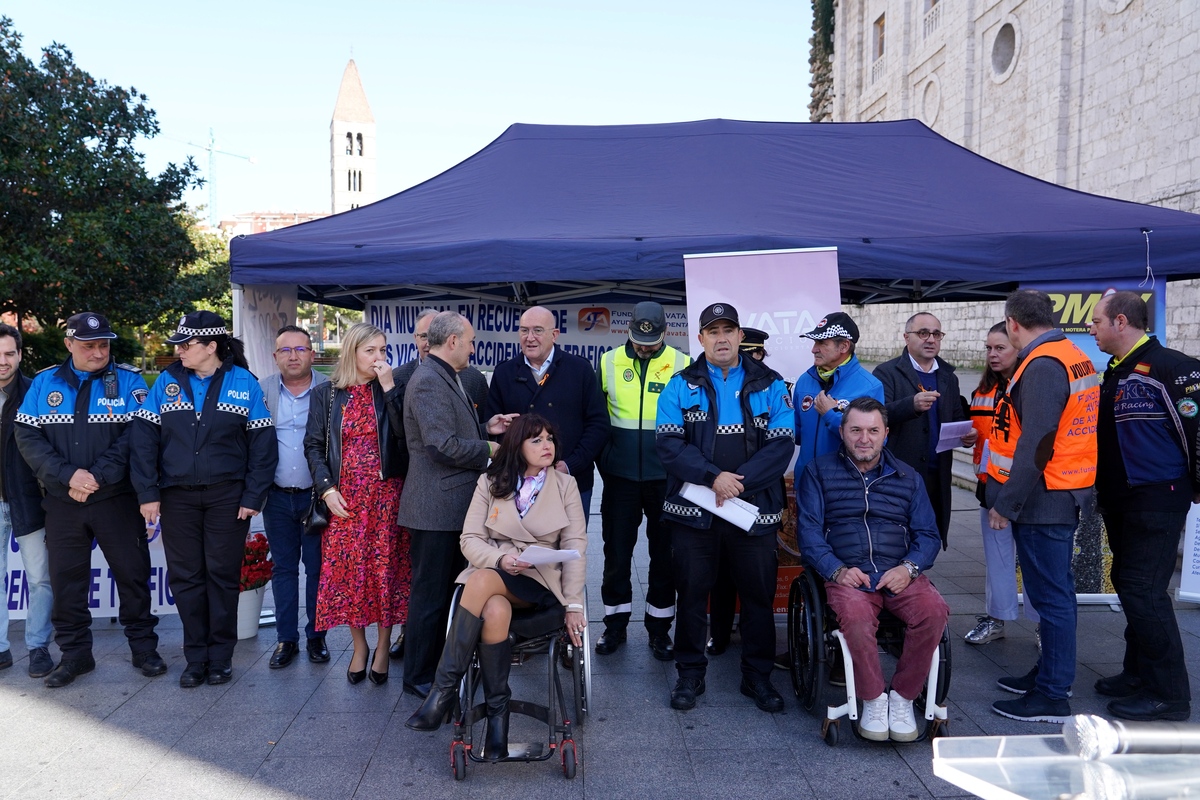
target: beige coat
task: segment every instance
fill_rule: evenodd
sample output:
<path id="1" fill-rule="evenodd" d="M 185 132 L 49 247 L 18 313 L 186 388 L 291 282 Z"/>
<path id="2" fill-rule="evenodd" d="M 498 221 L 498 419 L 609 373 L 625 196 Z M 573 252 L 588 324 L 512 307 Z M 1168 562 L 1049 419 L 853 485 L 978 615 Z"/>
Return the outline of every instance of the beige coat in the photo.
<path id="1" fill-rule="evenodd" d="M 480 477 L 463 524 L 460 547 L 470 566 L 456 580 L 462 584 L 475 570 L 495 567 L 503 553 L 519 557 L 525 548 L 535 544 L 554 549 L 574 549 L 580 552 L 580 559 L 560 563 L 534 566 L 522 572 L 550 590 L 564 606 L 577 605 L 582 609 L 586 580 L 586 525 L 579 491 L 574 477 L 551 469 L 545 483 L 534 504 L 522 520 L 513 498 L 497 499 L 490 495 L 487 474 Z"/>

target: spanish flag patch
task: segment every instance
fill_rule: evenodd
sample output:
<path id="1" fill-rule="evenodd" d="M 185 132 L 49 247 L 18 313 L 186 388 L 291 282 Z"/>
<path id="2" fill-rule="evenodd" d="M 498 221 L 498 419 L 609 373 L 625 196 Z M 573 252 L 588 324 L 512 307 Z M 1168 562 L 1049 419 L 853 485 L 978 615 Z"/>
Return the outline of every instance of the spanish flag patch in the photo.
<path id="1" fill-rule="evenodd" d="M 1149 375 L 1151 368 L 1149 364 L 1144 362 L 1140 362 L 1134 367 L 1134 371 L 1144 375 Z"/>

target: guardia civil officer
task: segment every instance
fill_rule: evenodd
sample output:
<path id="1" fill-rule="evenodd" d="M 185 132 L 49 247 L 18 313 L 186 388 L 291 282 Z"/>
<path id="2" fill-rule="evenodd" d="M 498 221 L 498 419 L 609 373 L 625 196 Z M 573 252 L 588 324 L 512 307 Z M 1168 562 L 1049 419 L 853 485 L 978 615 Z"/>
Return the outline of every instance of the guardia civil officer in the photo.
<path id="1" fill-rule="evenodd" d="M 179 683 L 185 688 L 226 683 L 232 678 L 231 661 L 237 639 L 236 620 L 241 564 L 250 521 L 263 507 L 277 467 L 278 454 L 272 419 L 257 381 L 247 368 L 242 341 L 230 337 L 221 317 L 205 310 L 187 314 L 167 342 L 175 346 L 179 359 L 164 370 L 136 415 L 132 439 L 133 481 L 145 520 L 151 524 L 160 514 L 171 587 L 184 629 L 184 652 L 187 664 Z"/>
<path id="2" fill-rule="evenodd" d="M 119 616 L 132 652 L 133 665 L 149 678 L 166 673 L 167 665 L 157 652 L 156 618 L 152 613 L 149 587 L 150 561 L 146 529 L 140 516 L 129 474 L 131 415 L 147 396 L 147 385 L 134 368 L 114 363 L 109 344 L 116 336 L 104 315 L 85 311 L 68 318 L 64 343 L 71 356 L 59 366 L 40 371 L 29 387 L 17 415 L 15 434 L 18 448 L 44 488 L 45 529 L 53 595 L 52 620 L 62 659 L 45 678 L 45 686 L 58 689 L 95 668 L 90 627 L 91 549 L 98 543 L 111 569 L 120 601 Z"/>

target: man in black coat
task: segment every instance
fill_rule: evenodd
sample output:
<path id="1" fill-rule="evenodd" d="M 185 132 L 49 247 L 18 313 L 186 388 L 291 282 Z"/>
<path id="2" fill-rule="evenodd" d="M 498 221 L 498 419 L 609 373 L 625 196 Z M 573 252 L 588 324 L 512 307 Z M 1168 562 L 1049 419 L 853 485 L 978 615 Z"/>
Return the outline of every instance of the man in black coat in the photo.
<path id="1" fill-rule="evenodd" d="M 553 313 L 544 307 L 532 307 L 523 313 L 518 324 L 522 355 L 497 365 L 489 389 L 485 415 L 539 413 L 549 420 L 559 429 L 559 452 L 566 455 L 555 467 L 574 476 L 578 484 L 586 518 L 589 512 L 594 479 L 594 463 L 608 440 L 610 425 L 605 398 L 601 393 L 594 366 L 584 358 L 568 353 L 554 345 L 559 332 Z"/>
<path id="2" fill-rule="evenodd" d="M 951 479 L 953 451 L 935 452 L 942 423 L 968 420 L 967 412 L 953 367 L 938 356 L 944 333 L 937 318 L 928 312 L 918 312 L 907 320 L 903 336 L 907 348 L 898 357 L 878 365 L 873 374 L 883 384 L 890 430 L 886 447 L 900 460 L 915 468 L 921 475 L 935 513 L 943 547 L 947 546 L 951 507 Z M 973 446 L 977 434 L 973 431 L 962 439 L 964 446 Z"/>

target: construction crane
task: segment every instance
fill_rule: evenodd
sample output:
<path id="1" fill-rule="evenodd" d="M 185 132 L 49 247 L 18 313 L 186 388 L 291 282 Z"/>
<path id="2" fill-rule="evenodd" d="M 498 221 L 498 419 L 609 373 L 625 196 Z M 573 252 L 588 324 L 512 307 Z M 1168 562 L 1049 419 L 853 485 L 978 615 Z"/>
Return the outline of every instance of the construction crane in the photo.
<path id="1" fill-rule="evenodd" d="M 252 165 L 258 163 L 255 157 L 246 156 L 218 149 L 213 130 L 210 127 L 208 144 L 200 144 L 192 142 L 187 142 L 188 145 L 207 151 L 208 155 L 208 166 L 206 178 L 209 192 L 208 213 L 209 226 L 215 230 L 218 224 L 216 200 L 217 195 L 216 168 L 216 156 L 221 155 L 241 159 L 247 161 Z"/>

